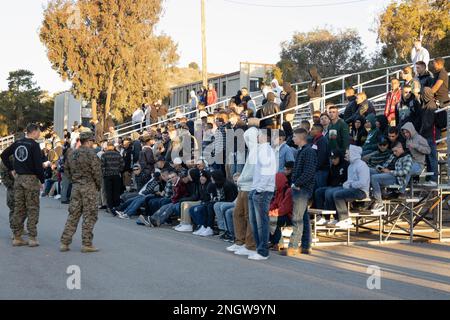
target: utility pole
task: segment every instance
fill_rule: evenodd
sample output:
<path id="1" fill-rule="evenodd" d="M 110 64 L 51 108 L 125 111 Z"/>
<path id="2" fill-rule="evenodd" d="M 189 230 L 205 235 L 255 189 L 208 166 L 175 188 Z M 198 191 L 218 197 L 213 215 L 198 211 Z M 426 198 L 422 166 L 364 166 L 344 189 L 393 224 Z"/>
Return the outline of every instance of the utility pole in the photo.
<path id="1" fill-rule="evenodd" d="M 206 33 L 205 4 L 205 0 L 201 0 L 201 21 L 202 41 L 202 76 L 203 86 L 207 87 L 208 85 L 208 78 L 207 63 L 207 59 L 206 38 Z"/>

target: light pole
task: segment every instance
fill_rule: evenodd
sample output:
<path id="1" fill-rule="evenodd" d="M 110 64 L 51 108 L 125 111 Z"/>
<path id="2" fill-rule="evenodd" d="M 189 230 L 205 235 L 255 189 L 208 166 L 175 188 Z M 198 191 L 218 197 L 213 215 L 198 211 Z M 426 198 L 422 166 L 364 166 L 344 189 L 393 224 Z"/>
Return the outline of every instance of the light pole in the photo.
<path id="1" fill-rule="evenodd" d="M 207 59 L 206 38 L 206 32 L 205 5 L 205 0 L 201 0 L 201 21 L 202 41 L 202 76 L 203 86 L 207 87 L 208 85 L 208 80 L 207 63 Z"/>

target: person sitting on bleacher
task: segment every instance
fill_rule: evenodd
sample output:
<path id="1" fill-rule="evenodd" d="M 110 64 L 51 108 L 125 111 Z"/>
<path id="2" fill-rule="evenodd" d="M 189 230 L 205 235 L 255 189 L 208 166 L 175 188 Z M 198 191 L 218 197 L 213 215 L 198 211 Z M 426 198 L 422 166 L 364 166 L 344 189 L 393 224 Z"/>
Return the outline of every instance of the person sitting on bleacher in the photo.
<path id="1" fill-rule="evenodd" d="M 402 133 L 406 140 L 406 146 L 411 154 L 413 160 L 413 164 L 411 170 L 411 176 L 421 175 L 419 174 L 423 171 L 426 161 L 426 155 L 430 154 L 431 149 L 426 139 L 419 134 L 416 130 L 411 122 L 407 122 L 402 128 Z"/>
<path id="2" fill-rule="evenodd" d="M 325 209 L 326 205 L 325 203 L 325 199 L 330 199 L 330 194 L 332 194 L 336 189 L 340 188 L 347 179 L 348 168 L 349 164 L 345 159 L 345 156 L 340 150 L 336 149 L 330 153 L 331 164 L 328 175 L 327 186 L 325 187 L 319 188 L 315 191 L 314 198 L 314 208 L 319 209 Z M 325 225 L 327 222 L 324 217 L 318 217 L 317 225 Z M 330 207 L 334 207 L 333 203 Z M 338 221 L 334 221 L 335 224 Z"/>
<path id="3" fill-rule="evenodd" d="M 370 182 L 370 173 L 369 168 L 365 162 L 361 160 L 362 149 L 358 146 L 350 145 L 349 150 L 346 154 L 346 160 L 350 162 L 348 169 L 348 178 L 341 188 L 337 189 L 329 195 L 328 199 L 325 199 L 326 203 L 334 203 L 339 221 L 335 226 L 341 229 L 347 229 L 352 227 L 352 221 L 349 217 L 347 202 L 351 202 L 355 200 L 362 200 L 369 196 Z M 328 207 L 327 210 L 332 210 L 335 208 Z"/>
<path id="4" fill-rule="evenodd" d="M 390 148 L 389 147 L 389 142 L 385 137 L 381 137 L 378 141 L 378 150 L 364 157 L 363 156 L 363 161 L 365 161 L 368 165 L 369 166 L 371 175 L 373 174 L 377 174 L 379 172 L 376 170 L 377 166 L 382 165 L 389 159 L 392 154 L 392 152 Z"/>
<path id="5" fill-rule="evenodd" d="M 377 167 L 378 174 L 371 175 L 371 183 L 373 194 L 375 201 L 372 206 L 373 210 L 379 211 L 384 209 L 382 198 L 381 187 L 388 186 L 396 184 L 400 186 L 399 193 L 403 195 L 410 178 L 410 174 L 413 163 L 412 157 L 409 151 L 405 151 L 403 145 L 398 142 L 392 149 L 393 155 L 381 166 Z"/>
<path id="6" fill-rule="evenodd" d="M 368 135 L 365 142 L 362 147 L 363 152 L 362 155 L 363 157 L 377 151 L 377 144 L 379 139 L 382 135 L 379 129 L 376 125 L 376 116 L 373 114 L 369 114 L 366 118 L 366 120 L 365 127 L 368 132 Z"/>

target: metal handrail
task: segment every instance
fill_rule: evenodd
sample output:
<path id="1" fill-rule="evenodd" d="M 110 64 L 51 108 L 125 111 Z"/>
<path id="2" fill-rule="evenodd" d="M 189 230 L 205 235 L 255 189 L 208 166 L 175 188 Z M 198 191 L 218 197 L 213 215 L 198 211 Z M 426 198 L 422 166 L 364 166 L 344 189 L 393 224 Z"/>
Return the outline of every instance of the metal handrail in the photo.
<path id="1" fill-rule="evenodd" d="M 264 120 L 279 116 L 283 116 L 286 113 L 290 112 L 294 110 L 296 111 L 300 109 L 304 108 L 310 105 L 311 101 L 310 103 L 309 101 L 304 103 L 288 109 L 283 110 L 274 114 L 273 114 L 260 119 Z M 387 73 L 387 74 L 367 81 L 363 83 L 361 83 L 355 86 L 357 88 L 361 87 L 369 83 L 371 83 L 392 75 L 398 72 L 399 71 L 393 71 L 395 72 Z M 343 89 L 328 95 L 318 98 L 322 103 L 326 100 L 342 94 L 345 93 L 345 89 Z M 345 76 L 340 76 L 343 77 Z"/>

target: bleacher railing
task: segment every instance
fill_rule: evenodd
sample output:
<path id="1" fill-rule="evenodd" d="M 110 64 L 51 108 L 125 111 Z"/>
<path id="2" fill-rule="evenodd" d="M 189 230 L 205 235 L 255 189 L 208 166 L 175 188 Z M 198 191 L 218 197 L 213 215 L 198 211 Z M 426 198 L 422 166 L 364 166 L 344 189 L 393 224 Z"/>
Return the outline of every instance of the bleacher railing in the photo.
<path id="1" fill-rule="evenodd" d="M 341 104 L 344 104 L 345 98 L 345 87 L 352 85 L 359 92 L 364 90 L 381 88 L 385 95 L 390 89 L 390 84 L 391 76 L 396 75 L 399 79 L 401 68 L 412 65 L 408 63 L 397 65 L 362 71 L 335 77 L 324 78 L 325 82 L 322 83 L 322 97 L 320 98 L 321 108 L 323 110 L 327 99 L 334 98 L 341 96 Z M 165 120 L 145 126 L 141 126 L 137 129 L 133 129 L 125 132 L 126 129 L 130 129 L 136 126 L 136 124 L 124 127 L 117 130 L 114 136 L 108 138 L 111 139 L 128 135 L 134 132 L 138 132 L 145 129 L 163 124 L 169 121 L 174 121 L 179 117 L 169 117 Z M 370 80 L 363 82 L 361 82 L 364 75 L 385 72 L 384 74 Z M 216 103 L 216 104 L 209 106 L 211 112 L 219 106 L 227 106 L 230 98 L 224 100 Z M 298 99 L 307 98 L 307 89 L 296 90 Z M 180 114 L 184 117 L 193 117 L 193 114 L 198 112 L 198 109 Z M 306 81 L 293 84 L 297 89 L 302 86 L 307 84 L 311 81 Z M 333 85 L 335 87 L 337 81 L 340 81 L 340 90 L 331 89 L 327 86 Z M 251 98 L 256 101 L 264 98 L 263 94 L 259 94 Z M 446 60 L 450 58 L 450 56 L 444 56 L 443 59 Z M 304 105 L 309 105 L 309 102 L 305 102 Z M 256 105 L 260 107 L 260 103 Z M 370 83 L 372 85 L 366 85 Z M 286 113 L 286 109 L 283 113 Z M 390 71 L 395 69 L 395 71 Z"/>
<path id="2" fill-rule="evenodd" d="M 0 153 L 1 153 L 12 144 L 15 142 L 15 138 L 14 135 L 9 135 L 11 136 L 8 136 L 0 138 Z"/>

